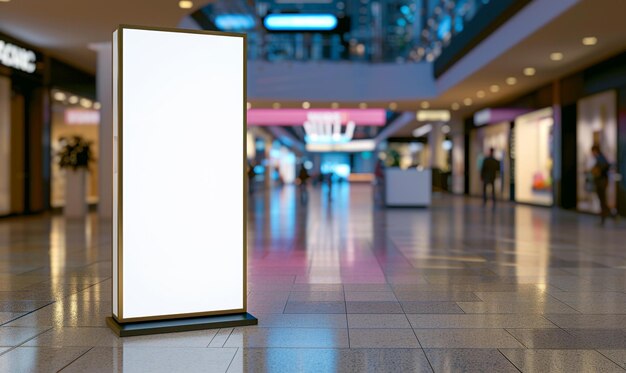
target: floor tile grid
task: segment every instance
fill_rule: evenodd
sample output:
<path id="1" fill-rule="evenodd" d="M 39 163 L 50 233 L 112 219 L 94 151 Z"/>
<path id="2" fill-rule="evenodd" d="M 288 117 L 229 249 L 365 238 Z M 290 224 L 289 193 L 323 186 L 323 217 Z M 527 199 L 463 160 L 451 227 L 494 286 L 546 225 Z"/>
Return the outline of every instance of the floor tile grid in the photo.
<path id="1" fill-rule="evenodd" d="M 617 359 L 613 357 L 606 353 L 606 351 L 601 349 L 597 349 L 594 351 L 596 351 L 603 356 L 614 363 L 619 366 L 626 371 L 626 358 L 625 360 L 621 362 Z M 626 349 L 624 349 L 623 352 L 626 357 Z"/>
<path id="2" fill-rule="evenodd" d="M 33 340 L 42 335 L 53 329 L 54 328 L 48 328 L 25 340 L 18 344 L 19 345 L 9 347 L 7 350 L 0 352 L 0 356 L 4 355 L 14 350 L 19 347 L 24 345 L 30 341 Z"/>
<path id="3" fill-rule="evenodd" d="M 58 373 L 62 372 L 65 369 L 69 367 L 75 362 L 77 361 L 88 353 L 95 348 L 95 346 L 89 348 L 81 354 L 72 360 L 64 366 L 58 370 Z"/>

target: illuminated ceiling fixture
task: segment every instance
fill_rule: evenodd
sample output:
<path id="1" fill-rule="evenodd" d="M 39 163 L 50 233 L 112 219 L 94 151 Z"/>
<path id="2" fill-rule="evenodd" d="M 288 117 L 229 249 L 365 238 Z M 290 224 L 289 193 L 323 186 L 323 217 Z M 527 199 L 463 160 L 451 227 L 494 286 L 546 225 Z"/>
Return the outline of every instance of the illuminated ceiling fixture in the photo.
<path id="1" fill-rule="evenodd" d="M 101 108 L 101 103 L 97 102 L 95 102 L 93 106 L 94 109 L 96 110 L 100 110 Z"/>
<path id="2" fill-rule="evenodd" d="M 500 91 L 500 87 L 497 85 L 492 85 L 490 86 L 490 90 L 492 93 L 496 93 Z"/>
<path id="3" fill-rule="evenodd" d="M 517 83 L 517 79 L 514 77 L 509 77 L 506 79 L 506 83 L 509 85 L 515 85 Z"/>
<path id="4" fill-rule="evenodd" d="M 479 98 L 484 98 L 486 94 L 485 93 L 483 90 L 479 90 L 478 92 L 477 90 L 476 96 Z"/>
<path id="5" fill-rule="evenodd" d="M 247 108 L 249 111 L 252 107 L 252 104 L 249 102 L 247 102 Z"/>
<path id="6" fill-rule="evenodd" d="M 455 111 L 460 109 L 460 105 L 459 104 L 455 102 L 454 104 L 453 102 L 451 106 L 452 110 L 456 110 Z"/>
<path id="7" fill-rule="evenodd" d="M 278 102 L 274 103 L 273 103 L 272 107 L 275 109 L 280 109 L 281 107 L 280 103 L 276 103 Z"/>
<path id="8" fill-rule="evenodd" d="M 465 98 L 463 101 L 464 105 L 467 106 L 471 106 L 473 102 L 474 101 L 470 98 Z"/>
<path id="9" fill-rule="evenodd" d="M 58 91 L 53 94 L 53 98 L 57 101 L 63 101 L 67 98 L 66 97 L 65 93 Z M 0 0 L 1 1 L 3 0 Z"/>
<path id="10" fill-rule="evenodd" d="M 309 109 L 311 105 L 310 104 L 310 103 L 306 101 L 302 103 L 302 108 L 305 109 Z"/>
<path id="11" fill-rule="evenodd" d="M 446 134 L 450 133 L 451 129 L 449 125 L 443 125 L 441 128 L 441 132 L 445 134 Z"/>
<path id="12" fill-rule="evenodd" d="M 449 110 L 419 110 L 416 115 L 416 119 L 419 121 L 430 121 L 445 122 L 449 121 L 451 116 Z"/>
<path id="13" fill-rule="evenodd" d="M 360 109 L 367 109 L 367 107 L 368 107 L 366 103 L 360 103 L 359 106 Z"/>
<path id="14" fill-rule="evenodd" d="M 353 139 L 355 125 L 354 121 L 349 121 L 346 125 L 345 131 L 342 134 L 342 117 L 340 113 L 317 112 L 313 111 L 307 114 L 307 119 L 303 124 L 306 135 L 305 139 L 308 144 L 314 143 L 319 144 L 346 143 Z"/>
<path id="15" fill-rule="evenodd" d="M 550 59 L 553 61 L 561 61 L 563 58 L 563 53 L 557 52 L 555 52 L 550 54 Z"/>
<path id="16" fill-rule="evenodd" d="M 584 37 L 582 40 L 582 44 L 586 46 L 592 46 L 597 44 L 598 40 L 596 37 L 590 36 L 592 37 Z"/>
<path id="17" fill-rule="evenodd" d="M 223 31 L 229 31 L 233 30 L 237 31 L 242 30 L 249 30 L 254 28 L 255 24 L 255 20 L 251 15 L 241 14 L 222 14 L 216 16 L 214 22 L 217 27 L 218 28 Z"/>
<path id="18" fill-rule="evenodd" d="M 426 109 L 430 108 L 430 103 L 426 101 L 423 101 L 420 106 L 421 106 L 422 109 Z"/>
<path id="19" fill-rule="evenodd" d="M 264 18 L 263 23 L 266 29 L 272 31 L 329 31 L 335 29 L 338 24 L 338 20 L 336 16 L 332 14 L 283 14 L 277 13 L 275 14 L 269 14 Z"/>
<path id="20" fill-rule="evenodd" d="M 331 108 L 335 109 L 339 108 L 339 103 L 335 102 L 334 102 L 332 103 L 331 104 Z"/>
<path id="21" fill-rule="evenodd" d="M 432 125 L 430 124 L 426 124 L 422 126 L 421 126 L 412 131 L 412 135 L 417 138 L 422 137 L 429 133 L 432 129 Z"/>
<path id="22" fill-rule="evenodd" d="M 91 108 L 92 104 L 93 104 L 92 101 L 84 98 L 83 98 L 81 99 L 80 100 L 80 105 L 85 108 Z"/>
<path id="23" fill-rule="evenodd" d="M 68 100 L 69 103 L 72 104 L 77 104 L 79 102 L 79 98 L 76 96 L 70 96 Z"/>
<path id="24" fill-rule="evenodd" d="M 523 74 L 526 76 L 533 76 L 537 73 L 536 72 L 535 68 L 529 67 L 525 68 L 524 67 Z"/>
<path id="25" fill-rule="evenodd" d="M 193 7 L 193 2 L 188 0 L 180 0 L 178 4 L 181 9 L 189 9 Z"/>
<path id="26" fill-rule="evenodd" d="M 394 110 L 396 110 L 398 106 L 396 102 L 391 102 L 389 105 L 389 109 L 393 111 Z"/>

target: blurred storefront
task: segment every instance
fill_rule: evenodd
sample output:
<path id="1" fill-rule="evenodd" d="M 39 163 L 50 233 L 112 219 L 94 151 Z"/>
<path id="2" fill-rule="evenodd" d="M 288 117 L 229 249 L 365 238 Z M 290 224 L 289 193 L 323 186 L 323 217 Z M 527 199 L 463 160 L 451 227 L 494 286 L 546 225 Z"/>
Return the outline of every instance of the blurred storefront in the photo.
<path id="1" fill-rule="evenodd" d="M 52 127 L 56 121 L 53 109 L 52 87 L 74 92 L 91 100 L 95 94 L 95 82 L 93 76 L 56 59 L 8 35 L 0 34 L 0 216 L 27 214 L 45 211 L 51 207 L 52 165 L 54 161 L 54 133 Z"/>
<path id="2" fill-rule="evenodd" d="M 553 119 L 553 111 L 551 107 L 520 116 L 515 121 L 513 138 L 515 143 L 515 152 L 511 157 L 514 164 L 515 196 L 514 200 L 518 202 L 549 206 L 553 205 L 553 156 L 554 152 Z"/>
<path id="3" fill-rule="evenodd" d="M 480 113 L 493 109 L 483 109 L 465 120 L 466 141 L 465 166 L 469 171 L 466 175 L 466 194 L 477 195 L 481 194 L 480 166 L 485 155 L 492 146 L 495 151 L 495 157 L 501 161 L 501 178 L 496 184 L 501 198 L 535 205 L 554 206 L 597 214 L 600 210 L 591 171 L 595 161 L 591 153 L 591 146 L 598 145 L 611 165 L 607 192 L 609 207 L 626 216 L 626 161 L 626 65 L 626 52 L 598 64 L 549 84 L 505 103 L 494 110 L 507 111 L 517 110 L 524 113 L 500 123 L 480 123 Z"/>
<path id="4" fill-rule="evenodd" d="M 48 111 L 47 94 L 45 79 L 48 68 L 42 53 L 27 45 L 6 35 L 0 35 L 0 215 L 20 214 L 41 211 L 47 207 L 45 160 L 48 156 L 46 149 L 47 132 L 46 128 Z"/>

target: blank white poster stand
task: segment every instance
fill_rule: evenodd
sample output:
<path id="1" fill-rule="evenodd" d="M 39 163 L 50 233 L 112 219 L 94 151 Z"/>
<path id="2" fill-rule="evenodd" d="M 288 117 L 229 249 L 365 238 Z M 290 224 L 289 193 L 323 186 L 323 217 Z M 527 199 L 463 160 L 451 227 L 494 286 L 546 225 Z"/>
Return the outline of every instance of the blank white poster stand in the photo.
<path id="1" fill-rule="evenodd" d="M 246 163 L 246 35 L 240 34 L 127 26 L 121 26 L 113 33 L 113 165 L 113 225 L 112 316 L 105 321 L 119 337 L 258 324 L 258 320 L 247 312 Z"/>

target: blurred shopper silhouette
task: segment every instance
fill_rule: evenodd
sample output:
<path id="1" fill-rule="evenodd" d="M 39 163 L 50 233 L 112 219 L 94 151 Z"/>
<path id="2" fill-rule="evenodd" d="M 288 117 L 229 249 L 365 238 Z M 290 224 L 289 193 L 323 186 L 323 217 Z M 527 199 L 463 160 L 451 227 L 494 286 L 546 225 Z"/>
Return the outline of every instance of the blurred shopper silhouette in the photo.
<path id="1" fill-rule="evenodd" d="M 384 181 L 385 183 L 384 174 L 384 162 L 382 159 L 378 159 L 375 169 L 375 181 L 374 179 L 375 187 L 375 194 L 374 198 L 377 203 L 384 204 Z"/>
<path id="2" fill-rule="evenodd" d="M 308 198 L 308 194 L 307 185 L 310 176 L 307 170 L 304 165 L 305 164 L 302 164 L 298 175 L 299 183 L 300 198 L 301 204 L 305 204 Z"/>
<path id="3" fill-rule="evenodd" d="M 595 163 L 591 170 L 591 174 L 593 175 L 595 190 L 599 200 L 601 211 L 600 210 L 601 224 L 603 225 L 607 217 L 611 215 L 610 209 L 607 203 L 607 189 L 609 181 L 609 176 L 610 164 L 602 152 L 598 145 L 592 145 L 591 151 L 595 159 Z"/>
<path id="4" fill-rule="evenodd" d="M 254 191 L 254 189 L 255 179 L 256 173 L 254 169 L 255 165 L 250 162 L 248 162 L 248 167 L 247 171 L 248 179 L 248 190 L 251 195 Z"/>
<path id="5" fill-rule="evenodd" d="M 487 187 L 490 186 L 493 206 L 495 207 L 496 200 L 496 196 L 495 181 L 498 173 L 500 169 L 500 163 L 494 156 L 494 148 L 490 148 L 489 154 L 483 161 L 481 169 L 481 179 L 483 183 L 483 204 L 486 205 L 487 201 Z"/>

